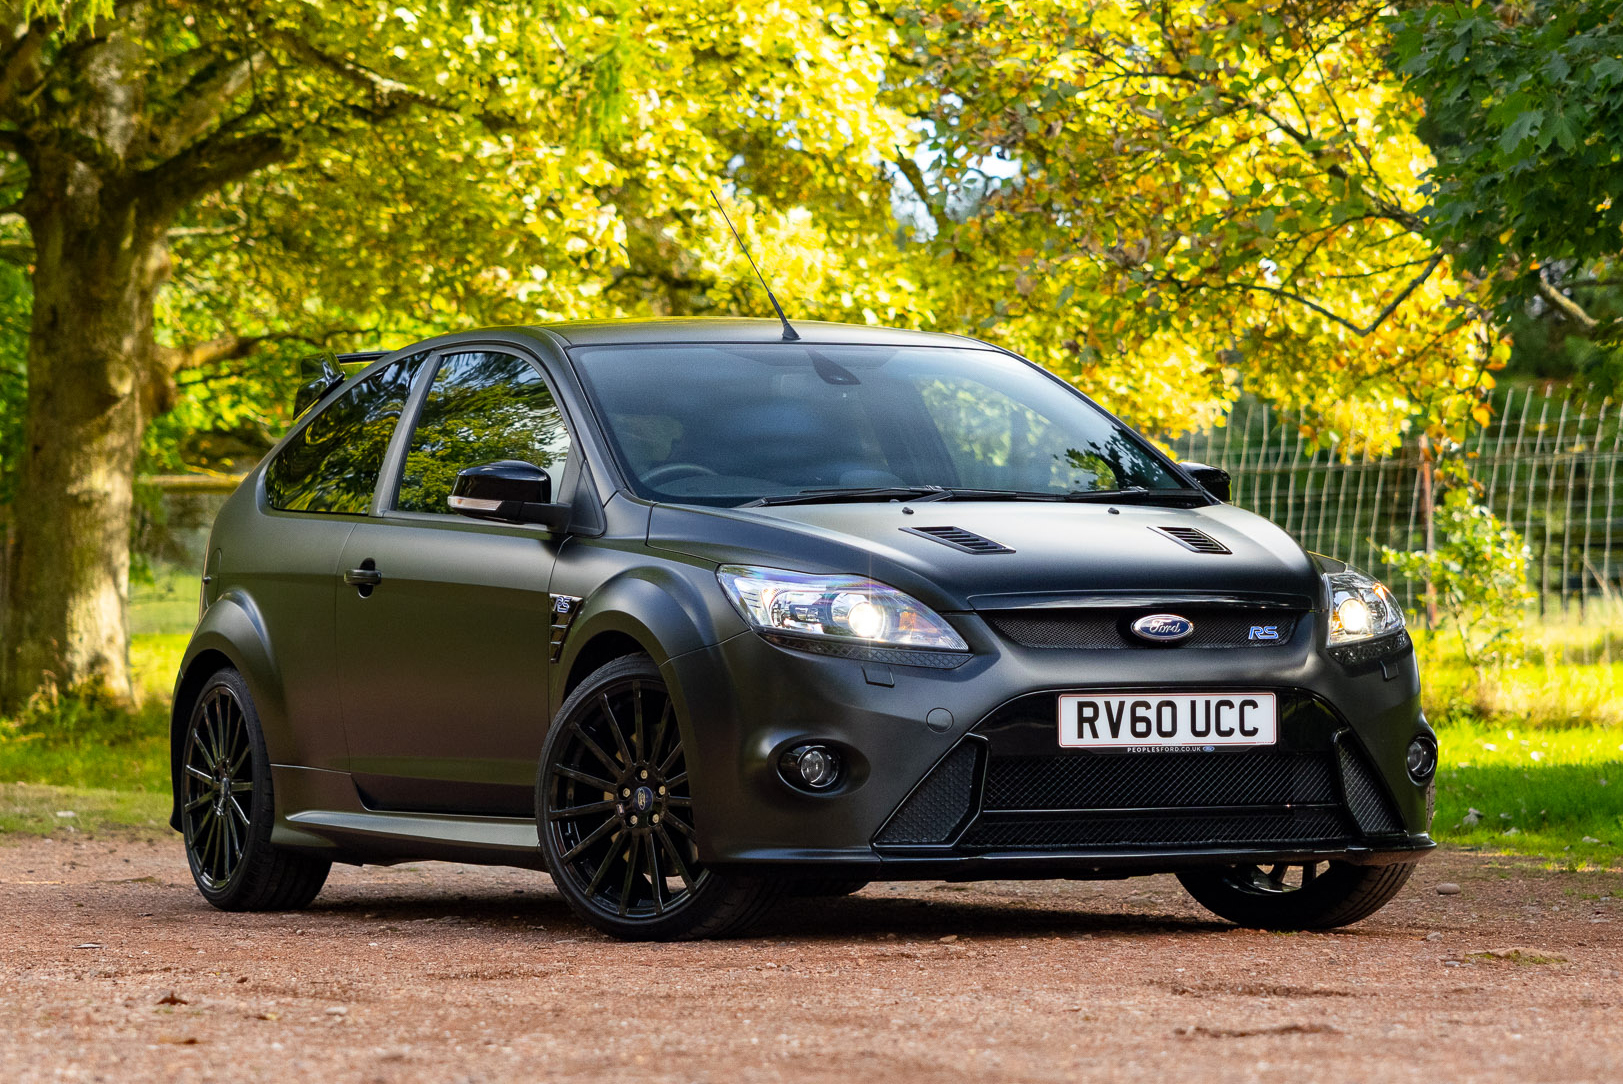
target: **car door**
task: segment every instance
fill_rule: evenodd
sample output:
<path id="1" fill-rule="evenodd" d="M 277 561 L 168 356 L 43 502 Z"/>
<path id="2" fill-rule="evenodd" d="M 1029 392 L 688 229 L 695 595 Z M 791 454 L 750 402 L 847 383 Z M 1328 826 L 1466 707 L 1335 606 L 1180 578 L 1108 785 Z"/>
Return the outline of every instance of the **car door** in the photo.
<path id="1" fill-rule="evenodd" d="M 369 512 L 395 428 L 428 355 L 422 352 L 382 366 L 347 385 L 339 395 L 295 430 L 276 452 L 263 473 L 264 516 L 254 522 L 252 530 L 230 532 L 229 552 L 210 553 L 211 591 L 217 593 L 225 583 L 245 589 L 275 651 L 275 668 L 282 680 L 281 697 L 286 717 L 295 723 L 283 754 L 292 764 L 338 769 L 347 753 L 338 704 L 332 694 L 337 676 L 334 616 L 335 580 L 345 539 Z"/>
<path id="2" fill-rule="evenodd" d="M 570 434 L 552 390 L 534 362 L 509 350 L 479 348 L 445 352 L 421 397 L 415 427 L 393 455 L 399 474 L 377 495 L 377 514 L 356 526 L 343 548 L 336 616 L 342 709 L 351 772 L 366 802 L 373 808 L 497 815 L 529 815 L 533 810 L 534 775 L 546 727 L 548 649 L 552 611 L 548 583 L 561 539 L 540 528 L 468 519 L 451 513 L 447 501 L 459 470 L 501 460 L 521 460 L 546 469 L 554 480 L 555 499 L 568 500 L 573 479 Z"/>

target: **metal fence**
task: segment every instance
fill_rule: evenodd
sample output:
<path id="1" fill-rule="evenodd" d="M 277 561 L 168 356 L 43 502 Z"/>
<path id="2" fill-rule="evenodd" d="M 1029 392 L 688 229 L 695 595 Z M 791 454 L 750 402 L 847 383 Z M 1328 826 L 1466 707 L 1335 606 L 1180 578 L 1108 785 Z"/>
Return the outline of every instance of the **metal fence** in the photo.
<path id="1" fill-rule="evenodd" d="M 1623 495 L 1618 488 L 1623 446 L 1619 404 L 1585 389 L 1546 386 L 1541 389 L 1508 389 L 1496 396 L 1494 420 L 1448 454 L 1463 454 L 1493 513 L 1521 533 L 1530 550 L 1529 585 L 1537 593 L 1539 614 L 1572 613 L 1582 616 L 1593 601 L 1616 599 L 1623 591 Z M 1425 586 L 1395 574 L 1379 556 L 1382 545 L 1403 551 L 1424 549 L 1431 506 L 1427 452 L 1420 441 L 1409 441 L 1390 458 L 1364 454 L 1346 459 L 1308 443 L 1294 419 L 1248 398 L 1240 403 L 1225 427 L 1172 441 L 1177 456 L 1225 468 L 1234 480 L 1234 503 L 1264 515 L 1289 531 L 1308 549 L 1343 559 L 1383 576 L 1409 607 L 1415 605 Z"/>

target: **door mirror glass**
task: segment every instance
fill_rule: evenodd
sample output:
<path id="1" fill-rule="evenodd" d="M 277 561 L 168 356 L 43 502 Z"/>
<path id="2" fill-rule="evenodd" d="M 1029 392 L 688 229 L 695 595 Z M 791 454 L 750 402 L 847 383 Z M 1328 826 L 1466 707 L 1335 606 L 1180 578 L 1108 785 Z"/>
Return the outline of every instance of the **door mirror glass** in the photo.
<path id="1" fill-rule="evenodd" d="M 448 500 L 451 510 L 468 517 L 518 523 L 536 523 L 558 531 L 569 521 L 569 505 L 552 503 L 552 483 L 547 471 L 530 463 L 514 460 L 505 460 L 465 469 L 459 472 Z"/>
<path id="2" fill-rule="evenodd" d="M 1231 480 L 1228 472 L 1220 468 L 1198 463 L 1188 462 L 1181 464 L 1182 468 L 1207 492 L 1221 501 L 1229 502 L 1231 493 Z"/>

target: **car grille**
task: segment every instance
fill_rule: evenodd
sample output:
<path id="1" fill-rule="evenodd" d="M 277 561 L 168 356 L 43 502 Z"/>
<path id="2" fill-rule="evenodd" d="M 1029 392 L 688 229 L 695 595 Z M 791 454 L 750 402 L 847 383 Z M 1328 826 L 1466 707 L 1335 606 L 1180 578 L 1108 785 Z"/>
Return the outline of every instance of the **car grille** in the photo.
<path id="1" fill-rule="evenodd" d="M 1296 754 L 1264 751 L 1212 753 L 1114 754 L 1002 757 L 993 760 L 987 775 L 984 808 L 1041 810 L 1147 808 L 1197 806 L 1239 806 L 1332 803 L 1337 799 L 1330 759 L 1326 754 Z"/>
<path id="2" fill-rule="evenodd" d="M 1023 647 L 1045 649 L 1145 649 L 1253 647 L 1264 648 L 1288 643 L 1301 616 L 1299 612 L 1244 609 L 1209 611 L 1187 608 L 1177 611 L 1195 626 L 1190 636 L 1172 644 L 1149 642 L 1130 633 L 1133 620 L 1158 612 L 1148 608 L 1105 608 L 996 610 L 983 612 L 983 616 L 999 634 Z M 1269 639 L 1252 639 L 1252 630 L 1271 627 L 1273 632 Z"/>
<path id="3" fill-rule="evenodd" d="M 1067 852 L 1129 848 L 1270 847 L 1345 845 L 1360 837 L 1403 831 L 1396 807 L 1350 731 L 1314 700 L 1282 693 L 1281 729 L 1294 731 L 1295 748 L 1144 753 L 1076 753 L 1055 751 L 1050 693 L 1023 698 L 979 726 L 928 774 L 875 837 L 876 848 L 910 853 Z"/>

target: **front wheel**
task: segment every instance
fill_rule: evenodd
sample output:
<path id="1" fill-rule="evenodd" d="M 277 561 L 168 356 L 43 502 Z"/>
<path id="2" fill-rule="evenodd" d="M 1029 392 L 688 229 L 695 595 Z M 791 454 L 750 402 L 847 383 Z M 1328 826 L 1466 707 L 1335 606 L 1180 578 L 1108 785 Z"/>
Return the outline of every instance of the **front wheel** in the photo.
<path id="1" fill-rule="evenodd" d="M 1178 874 L 1179 880 L 1193 898 L 1210 911 L 1241 926 L 1274 930 L 1329 929 L 1349 925 L 1372 915 L 1398 894 L 1414 870 L 1417 863 L 1398 863 L 1381 866 L 1364 866 L 1338 861 L 1250 866 L 1191 871 Z"/>
<path id="2" fill-rule="evenodd" d="M 678 940 L 717 937 L 738 932 L 757 919 L 778 895 L 778 885 L 769 879 L 718 873 L 699 862 L 694 808 L 683 741 L 673 704 L 656 664 L 645 654 L 613 660 L 586 678 L 563 703 L 544 744 L 537 784 L 537 821 L 543 858 L 554 883 L 578 917 L 604 932 L 626 940 Z"/>
<path id="3" fill-rule="evenodd" d="M 200 893 L 212 905 L 226 911 L 272 911 L 302 909 L 318 895 L 330 871 L 330 861 L 284 850 L 269 842 L 275 810 L 269 758 L 247 683 L 235 669 L 223 669 L 209 678 L 192 710 L 181 754 L 179 780 L 182 828 L 188 864 Z"/>

